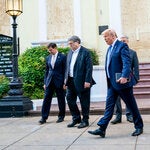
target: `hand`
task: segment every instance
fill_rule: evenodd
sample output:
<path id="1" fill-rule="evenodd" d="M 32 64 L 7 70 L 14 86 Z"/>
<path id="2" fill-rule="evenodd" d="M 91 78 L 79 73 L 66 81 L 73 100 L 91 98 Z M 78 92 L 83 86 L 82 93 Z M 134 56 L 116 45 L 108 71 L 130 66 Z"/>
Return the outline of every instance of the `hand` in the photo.
<path id="1" fill-rule="evenodd" d="M 124 84 L 128 82 L 127 78 L 124 78 L 122 77 L 118 79 L 117 82 L 121 84 Z"/>
<path id="2" fill-rule="evenodd" d="M 44 90 L 46 90 L 46 85 L 44 83 L 44 87 L 43 85 Z"/>
<path id="3" fill-rule="evenodd" d="M 64 83 L 63 88 L 65 91 L 67 88 L 67 87 Z"/>
<path id="4" fill-rule="evenodd" d="M 90 88 L 90 86 L 91 84 L 87 82 L 84 83 L 84 88 Z"/>

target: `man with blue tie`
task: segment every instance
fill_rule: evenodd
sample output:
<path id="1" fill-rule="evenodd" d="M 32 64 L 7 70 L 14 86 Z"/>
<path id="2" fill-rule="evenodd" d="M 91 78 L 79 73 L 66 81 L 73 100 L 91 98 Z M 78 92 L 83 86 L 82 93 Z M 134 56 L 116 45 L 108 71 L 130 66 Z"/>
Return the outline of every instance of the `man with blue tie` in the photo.
<path id="1" fill-rule="evenodd" d="M 59 53 L 57 49 L 57 45 L 54 43 L 50 43 L 48 46 L 48 50 L 50 54 L 46 59 L 46 69 L 44 79 L 44 87 L 45 93 L 42 108 L 42 117 L 40 121 L 39 122 L 40 124 L 44 124 L 48 118 L 50 110 L 52 98 L 55 90 L 56 94 L 58 101 L 59 112 L 58 117 L 57 123 L 64 121 L 65 113 L 65 93 L 63 88 L 65 71 L 66 60 L 66 56 L 63 54 Z"/>
<path id="2" fill-rule="evenodd" d="M 105 66 L 107 81 L 107 91 L 106 106 L 104 116 L 99 120 L 97 124 L 99 128 L 93 131 L 89 131 L 87 132 L 93 135 L 98 135 L 104 138 L 106 133 L 106 129 L 113 115 L 114 107 L 118 96 L 120 96 L 126 104 L 127 106 L 130 110 L 133 116 L 133 118 L 135 130 L 132 134 L 132 136 L 137 136 L 143 133 L 143 121 L 139 112 L 136 101 L 133 94 L 133 87 L 136 83 L 134 76 L 131 70 L 131 60 L 129 52 L 129 49 L 127 44 L 122 42 L 117 39 L 117 35 L 115 31 L 112 29 L 106 29 L 102 34 L 106 43 L 110 46 L 106 55 L 106 61 Z M 110 49 L 111 52 L 109 52 Z"/>

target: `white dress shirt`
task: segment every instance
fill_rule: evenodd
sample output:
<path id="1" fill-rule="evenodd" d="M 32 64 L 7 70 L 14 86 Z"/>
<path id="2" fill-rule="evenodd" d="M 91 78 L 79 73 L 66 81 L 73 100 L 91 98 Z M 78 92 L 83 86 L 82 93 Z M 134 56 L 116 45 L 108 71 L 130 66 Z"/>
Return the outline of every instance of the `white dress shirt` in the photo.
<path id="1" fill-rule="evenodd" d="M 54 55 L 52 55 L 51 62 L 52 68 L 54 68 L 55 63 L 58 53 L 58 52 Z"/>
<path id="2" fill-rule="evenodd" d="M 75 63 L 80 49 L 80 47 L 74 51 L 72 50 L 73 53 L 72 56 L 70 64 L 69 76 L 72 77 L 73 77 L 73 72 Z"/>

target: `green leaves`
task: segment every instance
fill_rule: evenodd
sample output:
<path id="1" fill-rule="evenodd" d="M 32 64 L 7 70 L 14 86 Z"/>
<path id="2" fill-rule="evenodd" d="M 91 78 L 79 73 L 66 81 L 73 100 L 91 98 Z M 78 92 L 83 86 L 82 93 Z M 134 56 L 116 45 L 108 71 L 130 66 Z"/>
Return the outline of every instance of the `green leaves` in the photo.
<path id="1" fill-rule="evenodd" d="M 49 54 L 46 47 L 35 47 L 28 49 L 20 56 L 19 57 L 19 62 L 18 60 L 19 68 L 19 75 L 22 77 L 24 85 L 23 86 L 24 93 L 27 97 L 28 96 L 33 99 L 39 98 L 38 94 L 38 92 L 40 96 L 42 91 L 43 94 L 43 84 L 45 68 L 45 59 Z M 36 93 L 35 95 L 36 91 L 38 91 L 37 94 Z M 38 89 L 38 90 L 35 89 L 39 88 Z"/>
<path id="2" fill-rule="evenodd" d="M 9 79 L 6 77 L 2 75 L 0 77 L 0 98 L 1 98 L 7 93 L 9 89 L 9 84 L 8 86 L 9 82 Z"/>

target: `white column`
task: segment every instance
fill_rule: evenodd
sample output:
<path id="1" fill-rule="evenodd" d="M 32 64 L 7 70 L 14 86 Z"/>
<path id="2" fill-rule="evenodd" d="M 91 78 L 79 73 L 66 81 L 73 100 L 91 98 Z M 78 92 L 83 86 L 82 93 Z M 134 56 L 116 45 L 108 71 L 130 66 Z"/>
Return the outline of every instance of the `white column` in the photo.
<path id="1" fill-rule="evenodd" d="M 109 9 L 110 23 L 110 28 L 112 28 L 116 31 L 118 36 L 120 36 L 122 33 L 121 17 L 121 6 L 120 2 L 121 4 L 120 0 L 109 0 Z"/>
<path id="2" fill-rule="evenodd" d="M 47 5 L 46 0 L 39 0 L 38 3 L 38 9 L 39 15 L 38 13 L 39 17 L 38 16 L 39 20 L 39 39 L 37 40 L 42 41 L 48 40 L 47 39 L 47 7 L 46 9 Z"/>
<path id="3" fill-rule="evenodd" d="M 75 0 L 73 1 L 74 13 L 74 34 L 80 37 L 81 39 L 81 9 L 80 5 L 81 1 L 79 0 Z"/>
<path id="4" fill-rule="evenodd" d="M 91 101 L 97 102 L 100 101 L 106 101 L 107 91 L 107 86 L 106 77 L 105 70 L 104 66 L 93 66 L 93 79 L 95 80 L 96 84 L 92 86 L 91 91 Z"/>

